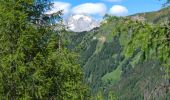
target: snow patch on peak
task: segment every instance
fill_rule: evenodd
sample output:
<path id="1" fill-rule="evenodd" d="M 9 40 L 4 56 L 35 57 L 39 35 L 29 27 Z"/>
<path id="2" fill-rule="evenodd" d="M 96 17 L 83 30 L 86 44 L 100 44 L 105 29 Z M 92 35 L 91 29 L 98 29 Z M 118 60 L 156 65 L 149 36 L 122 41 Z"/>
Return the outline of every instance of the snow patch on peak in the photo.
<path id="1" fill-rule="evenodd" d="M 92 30 L 92 29 L 100 26 L 100 22 L 95 20 L 90 16 L 83 14 L 76 14 L 71 16 L 67 19 L 66 23 L 68 27 L 68 29 L 75 32 L 79 32 L 88 31 Z"/>

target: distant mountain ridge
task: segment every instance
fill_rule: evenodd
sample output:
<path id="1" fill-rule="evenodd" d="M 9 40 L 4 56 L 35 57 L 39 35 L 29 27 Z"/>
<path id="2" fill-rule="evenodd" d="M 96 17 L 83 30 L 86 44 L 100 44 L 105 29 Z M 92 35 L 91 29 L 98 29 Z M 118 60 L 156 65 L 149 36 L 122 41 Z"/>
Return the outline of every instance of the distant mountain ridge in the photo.
<path id="1" fill-rule="evenodd" d="M 130 17 L 135 17 L 135 16 L 140 18 L 144 18 L 146 20 L 144 21 L 155 23 L 160 23 L 164 22 L 169 19 L 170 19 L 170 7 L 165 7 L 167 8 L 164 8 L 158 11 L 150 12 L 140 13 L 129 16 Z"/>
<path id="2" fill-rule="evenodd" d="M 100 21 L 98 21 L 93 18 L 89 15 L 83 14 L 73 14 L 75 15 L 71 15 L 65 22 L 66 26 L 67 26 L 69 31 L 78 32 L 90 31 L 91 30 L 97 27 L 100 27 Z M 160 23 L 164 22 L 169 19 L 170 19 L 170 7 L 168 7 L 161 9 L 162 10 L 152 12 L 140 13 L 128 16 L 126 17 L 129 17 L 135 20 L 144 21 L 154 23 Z"/>

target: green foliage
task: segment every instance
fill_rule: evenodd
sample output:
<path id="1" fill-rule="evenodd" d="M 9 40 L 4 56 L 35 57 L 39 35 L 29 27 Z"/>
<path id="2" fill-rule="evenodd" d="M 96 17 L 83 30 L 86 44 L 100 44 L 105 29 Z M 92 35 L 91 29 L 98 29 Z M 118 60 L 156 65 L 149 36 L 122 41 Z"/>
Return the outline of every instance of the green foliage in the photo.
<path id="1" fill-rule="evenodd" d="M 147 98 L 151 97 L 155 99 L 156 100 L 167 100 L 165 99 L 161 99 L 162 97 L 167 98 L 168 98 L 168 94 L 169 92 L 168 90 L 166 94 L 166 87 L 165 83 L 166 83 L 165 79 L 163 77 L 164 73 L 162 65 L 161 67 L 158 61 L 149 60 L 151 61 L 141 62 L 140 62 L 134 67 L 136 68 L 130 68 L 127 70 L 123 70 L 127 72 L 123 72 L 123 76 L 119 82 L 117 84 L 113 86 L 113 91 L 114 91 L 117 98 L 121 100 L 133 100 L 135 99 L 140 100 L 144 100 L 142 99 Z"/>
<path id="2" fill-rule="evenodd" d="M 99 92 L 98 93 L 96 97 L 95 96 L 96 100 L 103 100 L 104 99 L 103 94 L 101 91 Z"/>
<path id="3" fill-rule="evenodd" d="M 116 97 L 112 91 L 110 91 L 108 95 L 108 100 L 117 100 Z"/>
<path id="4" fill-rule="evenodd" d="M 164 25 L 152 25 L 138 21 L 135 21 L 128 19 L 125 18 L 124 21 L 120 22 L 118 26 L 120 25 L 120 26 L 124 24 L 127 27 L 121 27 L 117 28 L 114 32 L 115 35 L 120 35 L 125 34 L 129 36 L 128 41 L 126 41 L 126 44 L 128 45 L 124 45 L 124 53 L 126 57 L 130 57 L 134 55 L 134 51 L 135 52 L 139 50 L 142 52 L 143 58 L 143 59 L 147 60 L 152 58 L 153 59 L 159 59 L 165 67 L 166 66 L 170 66 L 169 64 L 170 64 L 169 60 L 170 58 L 170 53 L 169 36 L 169 24 L 167 23 Z M 168 71 L 167 75 L 169 73 Z"/>
<path id="5" fill-rule="evenodd" d="M 122 71 L 121 66 L 118 66 L 116 70 L 112 70 L 114 71 L 106 74 L 102 77 L 102 81 L 106 82 L 104 83 L 109 83 L 114 84 L 120 80 L 121 78 L 121 69 Z"/>
<path id="6" fill-rule="evenodd" d="M 78 100 L 85 98 L 84 95 L 87 89 L 85 87 L 82 83 L 82 72 L 80 67 L 77 63 L 77 56 L 73 53 L 63 47 L 59 49 L 58 46 L 59 45 L 58 40 L 58 35 L 53 29 L 51 25 L 51 21 L 59 17 L 55 17 L 55 14 L 49 16 L 43 15 L 49 5 L 45 0 L 36 0 L 38 1 L 30 0 L 7 0 L 3 1 L 0 1 L 0 70 L 0 95 L 1 99 L 29 99 L 48 99 L 71 100 L 69 99 Z M 58 12 L 56 16 L 61 15 Z"/>
<path id="7" fill-rule="evenodd" d="M 132 20 L 128 18 L 123 18 L 121 22 L 120 20 L 119 23 L 118 22 L 116 28 L 113 32 L 115 36 L 123 36 L 128 37 L 128 40 L 125 40 L 126 42 L 123 41 L 121 44 L 123 45 L 123 55 L 124 53 L 126 59 L 132 58 L 134 58 L 130 60 L 131 65 L 133 65 L 130 68 L 126 67 L 126 69 L 123 69 L 123 74 L 122 76 L 126 78 L 126 73 L 135 65 L 139 63 L 139 61 L 143 61 L 141 62 L 147 61 L 151 62 L 152 59 L 159 61 L 163 67 L 163 68 L 161 66 L 157 67 L 163 69 L 163 71 L 166 72 L 166 80 L 169 81 L 169 71 L 170 65 L 169 59 L 170 59 L 169 30 L 169 23 L 167 22 L 164 24 L 158 25 L 160 24 L 149 24 L 144 22 L 136 21 Z M 126 87 L 122 87 L 122 90 L 120 90 L 116 93 L 119 93 L 120 91 L 119 98 L 124 100 L 129 99 L 136 99 L 148 97 L 146 96 L 149 95 L 149 99 L 152 95 L 154 99 L 158 95 L 149 94 L 137 94 L 140 89 L 139 88 L 142 83 L 141 82 L 139 86 L 137 82 L 140 82 L 141 79 L 137 79 L 136 81 L 136 78 L 132 76 L 132 79 L 133 85 L 129 85 L 132 84 L 132 83 L 127 84 Z M 160 75 L 158 79 L 153 77 L 152 82 L 153 80 L 157 81 L 162 82 L 164 78 L 163 77 L 164 74 L 158 74 Z M 156 83 L 151 83 L 151 84 L 153 87 L 147 90 L 151 90 L 155 92 L 164 91 L 163 89 L 162 89 L 158 91 L 154 91 L 153 88 L 155 86 L 161 86 L 155 82 Z M 148 75 L 149 74 L 145 73 L 139 78 L 144 77 L 144 75 Z M 128 94 L 128 91 L 132 91 L 135 93 Z M 166 83 L 162 83 L 165 87 L 167 86 Z M 125 83 L 122 79 L 120 82 Z M 122 94 L 126 95 L 123 97 L 121 97 Z M 157 64 L 152 67 L 155 67 L 159 64 Z M 144 67 L 149 66 L 147 65 L 143 65 Z M 157 70 L 156 72 L 158 73 L 159 71 Z M 150 74 L 153 75 L 157 75 L 155 74 Z M 148 69 L 147 70 L 150 68 L 148 67 L 147 67 Z M 127 80 L 130 81 L 130 80 L 131 79 Z M 127 90 L 127 91 L 125 90 L 126 88 Z M 133 94 L 133 96 L 130 95 Z M 162 97 L 160 96 L 159 96 L 160 98 Z M 133 72 L 128 72 L 131 73 Z M 167 99 L 167 94 L 166 97 Z"/>

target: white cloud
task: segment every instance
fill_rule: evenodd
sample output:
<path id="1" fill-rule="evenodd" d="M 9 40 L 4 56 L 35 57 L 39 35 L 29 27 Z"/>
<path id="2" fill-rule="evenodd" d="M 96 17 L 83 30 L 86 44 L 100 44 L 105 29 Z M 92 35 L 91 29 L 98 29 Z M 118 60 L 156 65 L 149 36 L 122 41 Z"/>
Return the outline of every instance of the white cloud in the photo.
<path id="1" fill-rule="evenodd" d="M 105 14 L 107 10 L 106 6 L 104 5 L 106 4 L 100 3 L 84 3 L 86 4 L 82 4 L 77 6 L 72 9 L 72 13 L 75 14 L 84 14 L 97 15 L 101 15 L 101 16 Z"/>
<path id="2" fill-rule="evenodd" d="M 47 14 L 51 14 L 57 12 L 61 10 L 65 10 L 63 12 L 65 15 L 69 13 L 70 12 L 71 4 L 70 3 L 62 2 L 54 2 L 53 6 L 51 10 L 47 12 Z"/>
<path id="3" fill-rule="evenodd" d="M 112 2 L 121 2 L 123 0 L 105 0 L 103 1 Z"/>
<path id="4" fill-rule="evenodd" d="M 111 7 L 109 13 L 116 16 L 126 16 L 128 13 L 128 9 L 126 7 L 119 5 L 115 5 Z"/>

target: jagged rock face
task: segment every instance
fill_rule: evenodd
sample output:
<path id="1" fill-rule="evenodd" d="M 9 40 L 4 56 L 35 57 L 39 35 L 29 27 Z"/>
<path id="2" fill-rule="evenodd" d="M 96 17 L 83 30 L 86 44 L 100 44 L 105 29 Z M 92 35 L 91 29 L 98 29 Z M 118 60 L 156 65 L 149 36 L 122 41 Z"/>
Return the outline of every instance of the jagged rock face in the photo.
<path id="1" fill-rule="evenodd" d="M 66 22 L 66 26 L 67 25 L 69 30 L 76 32 L 90 31 L 91 30 L 94 28 L 101 26 L 100 25 L 99 21 L 94 20 L 91 16 L 80 14 L 75 14 L 77 15 L 73 15 L 68 18 Z"/>

